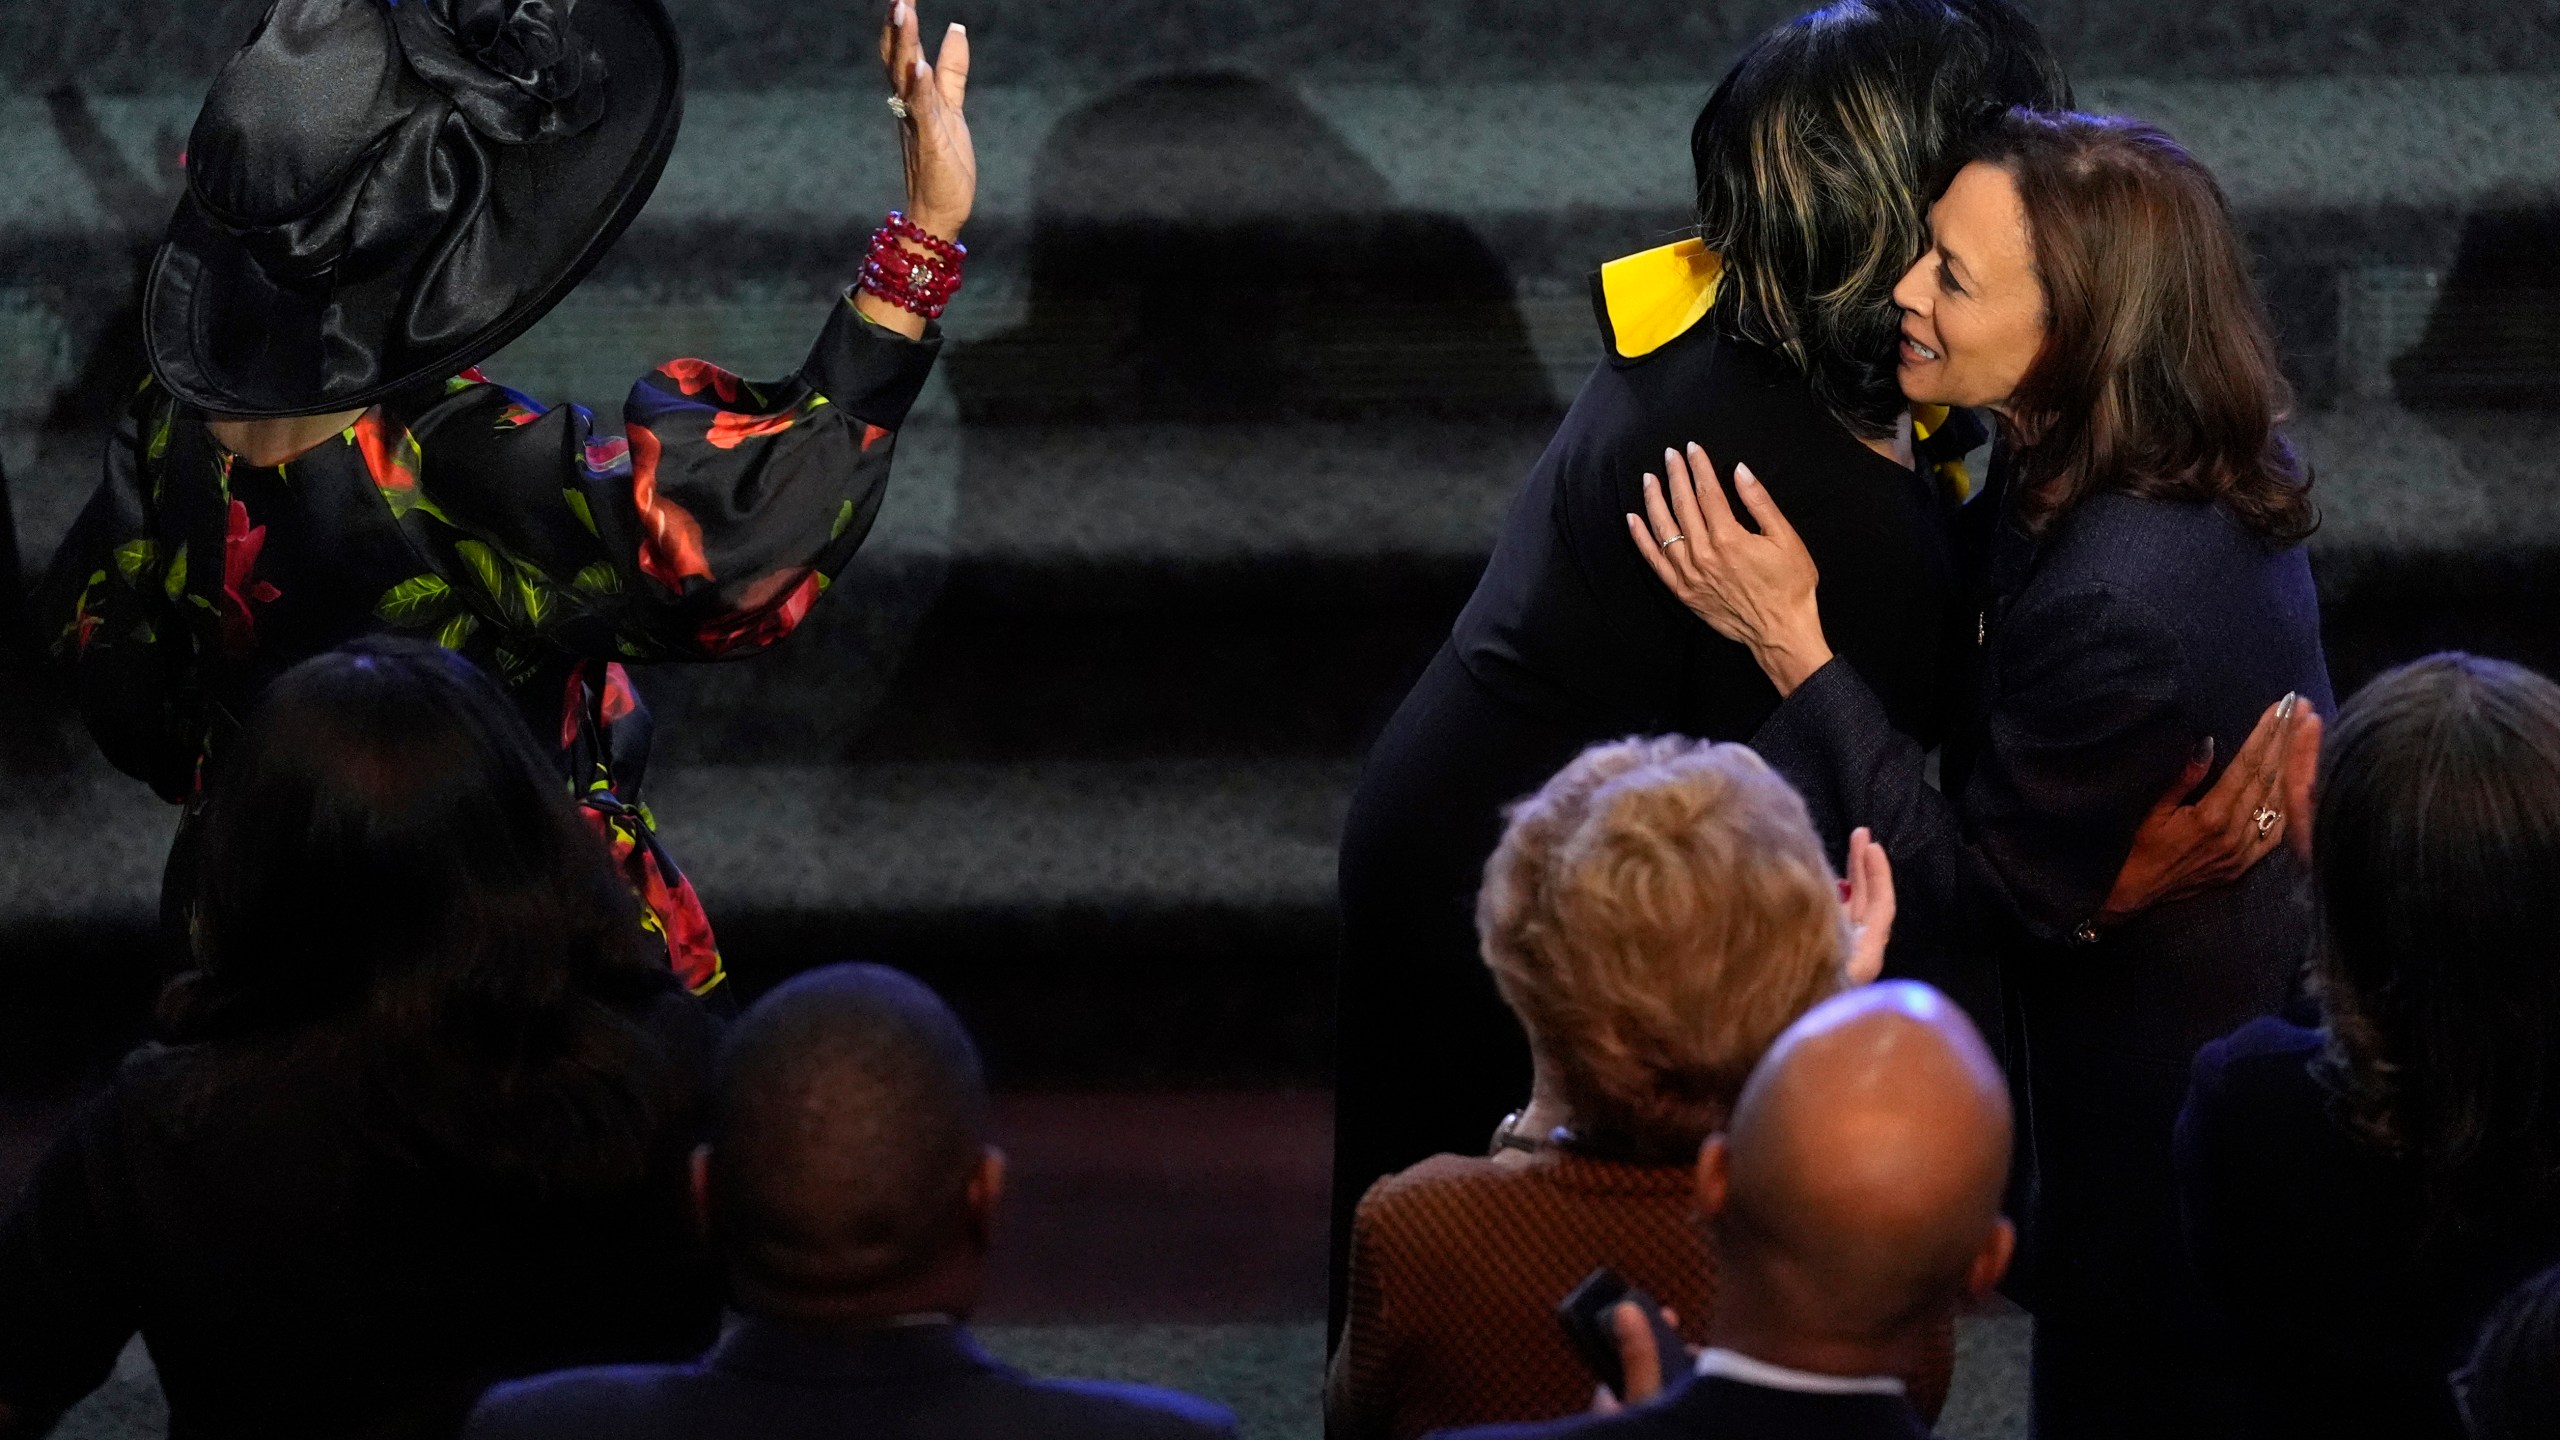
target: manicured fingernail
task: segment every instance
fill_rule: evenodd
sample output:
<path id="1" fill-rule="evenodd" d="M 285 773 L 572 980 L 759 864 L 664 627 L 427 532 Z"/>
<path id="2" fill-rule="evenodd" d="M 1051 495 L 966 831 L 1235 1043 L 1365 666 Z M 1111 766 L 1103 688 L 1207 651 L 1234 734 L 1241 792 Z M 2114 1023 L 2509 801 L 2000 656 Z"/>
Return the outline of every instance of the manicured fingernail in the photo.
<path id="1" fill-rule="evenodd" d="M 2203 764 L 2210 763 L 2215 749 L 2215 739 L 2211 736 L 2206 736 L 2198 742 L 2191 752 L 2191 763 Z"/>
<path id="2" fill-rule="evenodd" d="M 1655 475 L 1648 473 L 1642 477 L 1643 485 L 1648 489 L 1656 488 L 1659 482 Z"/>
<path id="3" fill-rule="evenodd" d="M 921 76 L 925 75 L 930 71 L 927 62 L 919 55 L 913 63 L 913 70 L 916 75 Z"/>
<path id="4" fill-rule="evenodd" d="M 1738 464 L 1734 472 L 1737 483 L 1741 484 L 1758 485 L 1756 477 L 1747 464 Z"/>
<path id="5" fill-rule="evenodd" d="M 2280 719 L 2290 719 L 2297 705 L 2299 698 L 2298 693 L 2289 691 L 2278 703 L 2277 714 Z"/>
<path id="6" fill-rule="evenodd" d="M 949 32 L 965 34 L 965 26 L 959 22 L 952 22 L 949 27 Z"/>

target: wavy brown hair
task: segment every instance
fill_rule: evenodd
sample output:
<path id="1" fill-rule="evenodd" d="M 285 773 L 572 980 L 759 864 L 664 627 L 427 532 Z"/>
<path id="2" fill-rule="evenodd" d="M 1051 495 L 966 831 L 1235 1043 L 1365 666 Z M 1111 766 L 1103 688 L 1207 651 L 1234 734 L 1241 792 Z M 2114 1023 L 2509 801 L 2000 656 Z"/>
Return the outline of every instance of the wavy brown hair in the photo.
<path id="1" fill-rule="evenodd" d="M 1719 85 L 1694 123 L 1691 142 L 1701 237 L 1722 258 L 1725 275 L 1708 322 L 1724 337 L 1777 351 L 1805 376 L 1818 401 L 1852 433 L 1873 438 L 1891 436 L 1905 407 L 1895 372 L 1901 314 L 1891 295 L 1898 280 L 1927 245 L 1926 207 L 1989 120 L 2009 106 L 2068 107 L 2072 91 L 2035 25 L 2010 0 L 1839 0 L 1776 26 L 1754 42 Z"/>
<path id="2" fill-rule="evenodd" d="M 2209 171 L 2159 128 L 2126 118 L 2011 110 L 1990 127 L 1974 155 L 2009 172 L 2023 202 L 2046 306 L 2046 338 L 2012 403 L 2022 516 L 2039 534 L 2091 493 L 2114 490 L 2148 498 L 2219 502 L 2243 525 L 2276 545 L 2299 542 L 2317 527 L 2308 477 L 2281 429 L 2293 400 L 2225 195 Z"/>
<path id="3" fill-rule="evenodd" d="M 1849 939 L 1834 877 L 1800 796 L 1744 746 L 1668 737 L 1593 746 L 1511 812 L 1505 834 L 1487 866 L 1476 914 L 1483 958 L 1569 1111 L 1578 1149 L 1649 1163 L 1686 1163 L 1728 1113 L 1751 1069 L 1788 1024 L 1842 987 Z"/>
<path id="4" fill-rule="evenodd" d="M 2539 1212 L 2560 1202 L 2560 944 L 2549 921 L 2548 889 L 2560 869 L 2560 685 L 2511 663 L 2444 653 L 2386 672 L 2344 705 L 2325 746 L 2314 828 L 2314 870 L 2321 915 L 2313 972 L 2329 1038 L 2317 1071 L 2335 1095 L 2339 1115 L 2366 1144 L 2411 1166 L 2422 1181 L 2437 1238 Z"/>

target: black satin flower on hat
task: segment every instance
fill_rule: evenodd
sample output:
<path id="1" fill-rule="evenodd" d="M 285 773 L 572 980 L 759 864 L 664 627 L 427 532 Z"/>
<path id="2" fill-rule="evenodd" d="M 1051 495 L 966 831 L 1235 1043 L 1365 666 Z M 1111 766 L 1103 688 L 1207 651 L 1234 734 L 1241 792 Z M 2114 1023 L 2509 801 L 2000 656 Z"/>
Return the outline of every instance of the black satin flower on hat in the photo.
<path id="1" fill-rule="evenodd" d="M 681 113 L 681 58 L 660 0 L 277 0 L 216 81 L 189 137 L 186 189 L 145 291 L 145 334 L 155 375 L 177 397 L 213 414 L 252 417 L 353 410 L 476 364 L 530 326 L 581 278 L 644 205 L 673 144 Z"/>
<path id="2" fill-rule="evenodd" d="M 498 141 L 514 144 L 543 143 L 582 133 L 603 113 L 606 67 L 602 57 L 573 24 L 571 6 L 543 0 L 396 0 L 391 13 L 411 69 L 446 95 L 478 131 Z"/>

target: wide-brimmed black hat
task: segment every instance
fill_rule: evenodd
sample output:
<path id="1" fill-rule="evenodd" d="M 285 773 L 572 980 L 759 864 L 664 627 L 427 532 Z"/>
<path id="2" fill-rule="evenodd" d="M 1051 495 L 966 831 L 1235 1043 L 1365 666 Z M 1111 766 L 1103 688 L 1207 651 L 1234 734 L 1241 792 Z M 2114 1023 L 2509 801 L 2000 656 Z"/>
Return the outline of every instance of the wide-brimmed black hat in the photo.
<path id="1" fill-rule="evenodd" d="M 153 373 L 177 398 L 226 417 L 277 417 L 357 408 L 475 364 L 531 326 L 590 269 L 646 202 L 675 140 L 681 113 L 681 57 L 660 0 L 278 0 L 215 82 L 188 142 L 185 192 L 147 281 L 143 324 Z"/>

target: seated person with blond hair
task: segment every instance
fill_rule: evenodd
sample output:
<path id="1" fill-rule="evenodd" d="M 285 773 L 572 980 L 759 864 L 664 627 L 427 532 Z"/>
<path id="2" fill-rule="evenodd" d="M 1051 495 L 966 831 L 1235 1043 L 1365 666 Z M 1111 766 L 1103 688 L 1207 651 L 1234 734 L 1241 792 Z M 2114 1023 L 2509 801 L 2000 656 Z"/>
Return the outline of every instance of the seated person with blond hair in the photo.
<path id="1" fill-rule="evenodd" d="M 1558 1301 L 1602 1265 L 1666 1304 L 1691 1340 L 1703 1338 L 1713 1305 L 1713 1271 L 1695 1230 L 1693 1167 L 1704 1139 L 1725 1123 L 1748 1074 L 1780 1033 L 1817 1003 L 1876 976 L 1893 911 L 1890 871 L 1863 831 L 1853 836 L 1847 904 L 1799 796 L 1745 747 L 1671 737 L 1593 746 L 1511 812 L 1476 907 L 1483 959 L 1527 1036 L 1535 1068 L 1530 1104 L 1501 1123 L 1488 1157 L 1438 1155 L 1374 1185 L 1360 1204 L 1353 1234 L 1349 1315 L 1328 1376 L 1328 1432 L 1335 1440 L 1406 1439 L 1448 1426 L 1555 1418 L 1589 1406 L 1595 1379 L 1554 1318 Z M 1908 1384 L 1924 1415 L 1941 1406 L 1952 1361 L 1952 1325 Z"/>

